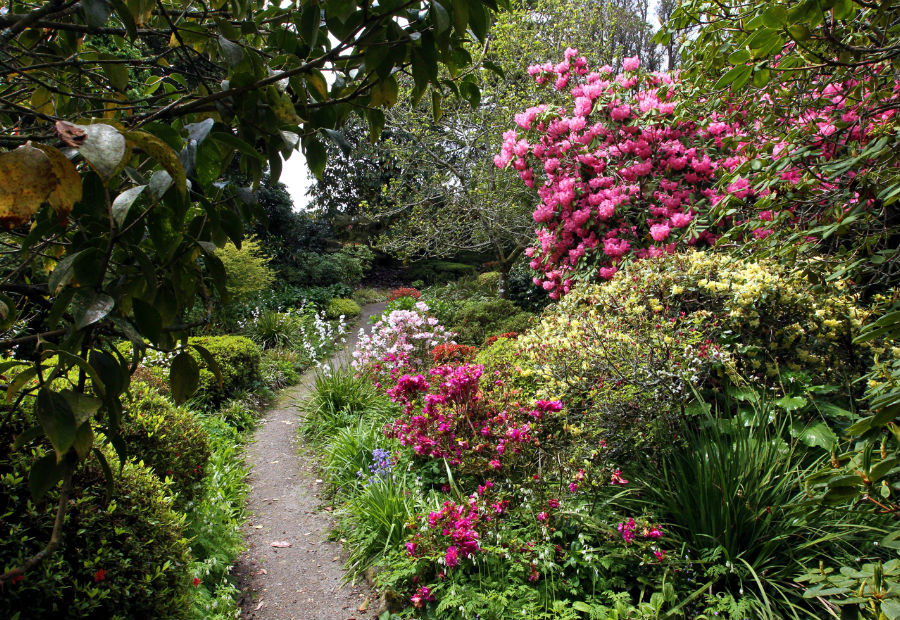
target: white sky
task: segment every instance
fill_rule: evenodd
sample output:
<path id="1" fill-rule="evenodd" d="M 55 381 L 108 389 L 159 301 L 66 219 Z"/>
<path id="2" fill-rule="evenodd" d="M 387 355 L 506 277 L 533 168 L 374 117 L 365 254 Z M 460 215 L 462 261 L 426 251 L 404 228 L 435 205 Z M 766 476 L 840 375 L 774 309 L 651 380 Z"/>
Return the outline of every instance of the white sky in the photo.
<path id="1" fill-rule="evenodd" d="M 284 160 L 282 172 L 280 180 L 286 187 L 292 199 L 295 210 L 303 210 L 310 200 L 306 195 L 306 191 L 313 183 L 303 152 L 298 149 L 292 153 L 289 159 Z"/>

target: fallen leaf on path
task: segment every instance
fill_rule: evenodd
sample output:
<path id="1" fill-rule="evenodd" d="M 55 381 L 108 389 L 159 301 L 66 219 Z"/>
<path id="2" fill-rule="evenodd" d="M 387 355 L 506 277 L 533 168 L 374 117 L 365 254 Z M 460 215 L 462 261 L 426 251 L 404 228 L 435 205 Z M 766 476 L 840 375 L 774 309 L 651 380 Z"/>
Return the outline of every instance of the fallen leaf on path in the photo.
<path id="1" fill-rule="evenodd" d="M 255 529 L 261 529 L 264 527 L 261 525 L 253 525 L 252 527 Z"/>
<path id="2" fill-rule="evenodd" d="M 280 461 L 276 460 L 274 461 L 270 461 L 269 464 L 276 464 Z"/>
<path id="3" fill-rule="evenodd" d="M 259 611 L 263 606 L 264 605 L 264 601 L 260 601 L 258 605 L 256 606 L 255 611 Z"/>
<path id="4" fill-rule="evenodd" d="M 286 420 L 282 420 L 282 424 L 283 423 L 290 425 L 294 424 L 294 422 L 292 421 Z"/>
<path id="5" fill-rule="evenodd" d="M 279 548 L 285 548 L 293 546 L 291 545 L 293 544 L 288 541 L 274 541 L 270 543 L 271 548 L 272 547 Z"/>
<path id="6" fill-rule="evenodd" d="M 256 573 L 259 575 L 267 575 L 267 570 L 265 569 L 261 569 Z"/>

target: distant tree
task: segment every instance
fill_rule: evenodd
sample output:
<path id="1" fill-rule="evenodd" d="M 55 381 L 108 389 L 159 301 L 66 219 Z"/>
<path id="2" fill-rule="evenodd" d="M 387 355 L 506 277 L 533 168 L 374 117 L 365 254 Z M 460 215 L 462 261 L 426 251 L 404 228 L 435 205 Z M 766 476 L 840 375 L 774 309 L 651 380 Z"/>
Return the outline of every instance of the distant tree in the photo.
<path id="1" fill-rule="evenodd" d="M 537 88 L 527 71 L 528 65 L 561 57 L 566 48 L 577 47 L 599 62 L 619 65 L 624 55 L 644 54 L 651 69 L 659 65 L 660 54 L 652 40 L 653 30 L 646 22 L 647 0 L 574 0 L 567 2 L 540 0 L 536 2 L 516 2 L 513 11 L 499 16 L 487 44 L 468 46 L 467 51 L 480 67 L 460 77 L 457 85 L 463 100 L 444 101 L 439 95 L 417 104 L 410 98 L 389 112 L 386 123 L 395 139 L 383 142 L 395 167 L 417 173 L 391 176 L 378 200 L 369 201 L 370 213 L 389 227 L 378 242 L 383 249 L 405 258 L 450 257 L 469 250 L 491 255 L 496 269 L 502 274 L 501 291 L 506 291 L 506 274 L 533 237 L 533 196 L 519 181 L 514 171 L 497 169 L 492 162 L 510 118 L 536 98 Z"/>

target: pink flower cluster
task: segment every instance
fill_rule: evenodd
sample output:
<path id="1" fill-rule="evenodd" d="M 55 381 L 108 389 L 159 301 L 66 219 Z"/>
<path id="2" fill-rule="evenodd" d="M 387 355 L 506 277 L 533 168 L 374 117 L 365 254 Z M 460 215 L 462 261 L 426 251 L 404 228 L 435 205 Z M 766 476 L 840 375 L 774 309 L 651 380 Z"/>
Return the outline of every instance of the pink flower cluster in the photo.
<path id="1" fill-rule="evenodd" d="M 502 385 L 490 384 L 487 393 L 479 386 L 484 367 L 474 364 L 440 366 L 429 370 L 430 381 L 423 375 L 402 375 L 388 392 L 393 400 L 404 405 L 404 414 L 389 427 L 388 434 L 399 439 L 403 445 L 411 446 L 418 455 L 433 458 L 446 458 L 454 466 L 462 464 L 480 471 L 499 470 L 510 455 L 519 454 L 527 446 L 535 443 L 543 418 L 562 409 L 561 402 L 541 400 L 529 408 L 510 400 Z"/>
<path id="2" fill-rule="evenodd" d="M 617 525 L 617 529 L 623 541 L 627 544 L 635 542 L 638 525 L 634 518 L 630 518 L 625 522 L 621 522 Z M 641 527 L 639 534 L 646 541 L 657 541 L 662 537 L 663 533 L 657 526 L 645 525 Z M 660 561 L 665 557 L 666 552 L 653 545 L 651 548 L 656 559 Z"/>
<path id="3" fill-rule="evenodd" d="M 401 373 L 424 369 L 431 365 L 431 352 L 436 346 L 451 342 L 455 334 L 446 330 L 435 317 L 430 315 L 428 306 L 423 302 L 417 302 L 414 310 L 395 310 L 377 322 L 369 335 L 361 329 L 356 349 L 353 353 L 353 367 L 363 373 L 371 373 L 376 381 L 388 381 L 393 383 Z"/>
<path id="4" fill-rule="evenodd" d="M 552 81 L 558 89 L 570 87 L 571 108 L 532 107 L 514 118 L 523 135 L 514 130 L 506 131 L 501 152 L 494 160 L 498 167 L 512 166 L 529 187 L 536 187 L 541 202 L 532 216 L 541 227 L 536 231 L 538 245 L 528 249 L 532 268 L 544 274 L 534 281 L 556 299 L 573 286 L 573 275 L 610 278 L 628 255 L 640 258 L 672 252 L 680 240 L 689 245 L 713 243 L 717 237 L 713 229 L 690 235 L 684 231 L 698 213 L 719 201 L 723 195 L 714 187 L 721 173 L 737 165 L 722 139 L 732 128 L 713 117 L 692 123 L 674 118 L 679 83 L 676 75 L 640 72 L 640 59 L 633 57 L 624 59 L 625 72 L 614 76 L 609 66 L 591 72 L 584 58 L 569 49 L 564 63 L 532 66 L 528 71 L 539 83 Z"/>

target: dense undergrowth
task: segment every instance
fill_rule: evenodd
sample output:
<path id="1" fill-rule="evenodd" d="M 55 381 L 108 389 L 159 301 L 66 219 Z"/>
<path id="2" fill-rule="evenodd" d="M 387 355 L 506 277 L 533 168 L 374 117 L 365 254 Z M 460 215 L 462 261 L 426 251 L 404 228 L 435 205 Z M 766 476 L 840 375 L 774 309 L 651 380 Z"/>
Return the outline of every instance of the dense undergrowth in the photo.
<path id="1" fill-rule="evenodd" d="M 691 618 L 770 619 L 839 617 L 841 605 L 871 605 L 865 579 L 879 565 L 891 571 L 893 551 L 881 541 L 890 531 L 891 517 L 837 508 L 815 476 L 835 460 L 838 438 L 863 417 L 864 388 L 859 381 L 888 350 L 876 341 L 851 345 L 867 312 L 841 284 L 823 291 L 774 262 L 745 260 L 710 252 L 692 252 L 636 262 L 602 285 L 580 286 L 537 318 L 491 295 L 475 281 L 398 291 L 354 355 L 354 367 L 318 377 L 301 432 L 321 445 L 353 576 L 372 569 L 387 600 L 404 599 L 392 612 L 403 618 Z M 845 602 L 846 590 L 810 587 L 839 568 L 863 582 L 861 597 Z M 891 468 L 894 461 L 884 453 L 871 455 L 874 467 Z M 468 345 L 454 344 L 455 331 L 442 325 L 464 326 Z"/>

